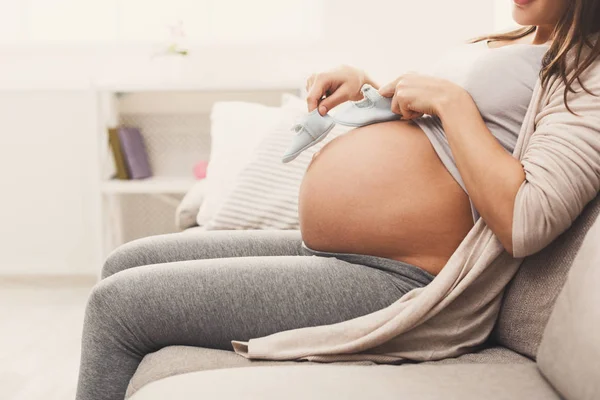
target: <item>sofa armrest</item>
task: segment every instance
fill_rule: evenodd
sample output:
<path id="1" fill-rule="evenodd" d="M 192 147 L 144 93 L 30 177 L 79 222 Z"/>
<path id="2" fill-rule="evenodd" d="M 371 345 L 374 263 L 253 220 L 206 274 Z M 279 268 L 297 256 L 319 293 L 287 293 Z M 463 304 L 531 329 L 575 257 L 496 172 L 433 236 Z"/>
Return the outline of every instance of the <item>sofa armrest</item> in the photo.
<path id="1" fill-rule="evenodd" d="M 193 185 L 191 189 L 187 192 L 176 209 L 175 221 L 178 228 L 182 230 L 198 225 L 196 221 L 199 210 L 205 196 L 206 190 L 206 184 L 205 180 L 200 180 Z"/>

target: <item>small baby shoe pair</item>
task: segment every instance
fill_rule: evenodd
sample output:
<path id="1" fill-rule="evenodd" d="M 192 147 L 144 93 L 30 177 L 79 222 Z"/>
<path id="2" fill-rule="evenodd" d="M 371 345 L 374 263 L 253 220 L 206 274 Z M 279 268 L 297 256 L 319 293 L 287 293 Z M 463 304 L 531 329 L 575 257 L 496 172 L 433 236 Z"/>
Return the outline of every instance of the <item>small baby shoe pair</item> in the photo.
<path id="1" fill-rule="evenodd" d="M 384 97 L 374 88 L 370 85 L 364 84 L 361 89 L 364 99 L 357 101 L 349 101 L 342 104 L 335 115 L 335 118 L 327 114 L 323 116 L 319 114 L 317 109 L 299 118 L 291 129 L 296 132 L 291 145 L 282 158 L 282 163 L 287 163 L 293 160 L 305 150 L 324 139 L 337 123 L 346 126 L 358 127 L 376 123 L 400 119 L 400 115 L 396 114 L 391 111 L 391 105 L 392 99 Z"/>

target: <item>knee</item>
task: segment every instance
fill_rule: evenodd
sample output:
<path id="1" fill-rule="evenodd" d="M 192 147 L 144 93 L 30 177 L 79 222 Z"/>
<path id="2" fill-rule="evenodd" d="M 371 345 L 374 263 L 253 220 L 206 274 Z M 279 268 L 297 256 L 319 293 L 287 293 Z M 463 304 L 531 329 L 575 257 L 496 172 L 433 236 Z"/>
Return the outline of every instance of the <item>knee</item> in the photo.
<path id="1" fill-rule="evenodd" d="M 133 271 L 126 271 L 122 273 L 102 279 L 94 285 L 88 297 L 87 304 L 86 313 L 108 317 L 112 319 L 126 316 L 130 310 L 137 309 L 144 306 L 144 297 L 147 293 L 147 289 L 136 290 L 144 287 L 140 281 L 137 273 Z"/>
<path id="2" fill-rule="evenodd" d="M 118 247 L 110 253 L 104 263 L 101 274 L 101 279 L 104 279 L 121 271 L 146 264 L 145 255 L 149 250 L 143 244 L 141 240 L 134 240 Z"/>
<path id="3" fill-rule="evenodd" d="M 86 310 L 85 325 L 89 328 L 100 323 L 105 323 L 115 316 L 113 311 L 119 307 L 115 307 L 119 302 L 119 285 L 118 280 L 112 279 L 103 279 L 93 287 L 87 301 Z"/>
<path id="4" fill-rule="evenodd" d="M 129 259 L 126 255 L 124 251 L 119 247 L 109 254 L 103 265 L 101 273 L 101 279 L 104 279 L 124 269 L 129 268 Z"/>
<path id="5" fill-rule="evenodd" d="M 83 329 L 83 341 L 92 347 L 103 342 L 105 346 L 109 342 L 114 344 L 115 337 L 122 341 L 129 340 L 134 329 L 133 320 L 143 312 L 143 305 L 136 296 L 131 294 L 132 289 L 135 285 L 128 273 L 116 275 L 100 281 L 93 287 L 87 301 Z"/>

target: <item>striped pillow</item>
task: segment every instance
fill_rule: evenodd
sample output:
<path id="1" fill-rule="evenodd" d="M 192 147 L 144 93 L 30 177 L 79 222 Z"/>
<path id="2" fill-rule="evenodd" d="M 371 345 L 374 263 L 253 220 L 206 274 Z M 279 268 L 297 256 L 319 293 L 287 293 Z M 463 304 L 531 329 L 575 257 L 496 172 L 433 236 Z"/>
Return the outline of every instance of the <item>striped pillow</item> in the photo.
<path id="1" fill-rule="evenodd" d="M 298 194 L 302 179 L 313 154 L 334 138 L 353 128 L 336 126 L 325 139 L 305 151 L 290 163 L 283 164 L 281 158 L 289 146 L 295 133 L 290 130 L 296 119 L 306 112 L 306 103 L 297 99 L 286 103 L 282 108 L 282 118 L 279 125 L 267 135 L 255 150 L 252 158 L 238 175 L 232 188 L 213 217 L 206 225 L 206 229 L 214 230 L 219 229 L 299 229 L 298 210 Z"/>

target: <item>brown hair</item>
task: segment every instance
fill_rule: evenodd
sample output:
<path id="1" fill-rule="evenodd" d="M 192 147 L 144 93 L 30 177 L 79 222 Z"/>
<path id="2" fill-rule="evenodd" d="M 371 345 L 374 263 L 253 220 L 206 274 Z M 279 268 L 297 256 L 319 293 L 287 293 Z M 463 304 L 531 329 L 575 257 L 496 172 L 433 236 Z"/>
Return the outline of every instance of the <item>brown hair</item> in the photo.
<path id="1" fill-rule="evenodd" d="M 557 74 L 565 85 L 564 100 L 567 109 L 574 114 L 567 104 L 567 95 L 569 91 L 575 93 L 571 85 L 576 80 L 587 93 L 594 95 L 583 84 L 580 79 L 581 74 L 600 56 L 600 39 L 591 44 L 590 39 L 592 35 L 600 32 L 600 0 L 570 0 L 566 11 L 556 25 L 552 35 L 552 43 L 543 60 L 540 76 L 542 87 L 546 86 L 550 77 Z M 482 36 L 471 39 L 467 42 L 473 43 L 485 40 L 515 40 L 528 35 L 536 30 L 537 26 L 526 26 L 507 32 Z M 576 49 L 575 65 L 567 65 L 567 55 L 571 49 Z M 584 45 L 591 49 L 583 60 L 581 58 Z M 570 68 L 574 69 L 573 75 L 569 78 Z"/>

